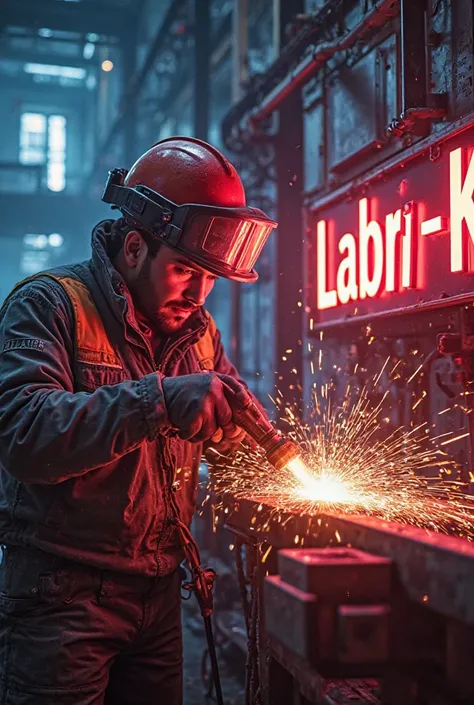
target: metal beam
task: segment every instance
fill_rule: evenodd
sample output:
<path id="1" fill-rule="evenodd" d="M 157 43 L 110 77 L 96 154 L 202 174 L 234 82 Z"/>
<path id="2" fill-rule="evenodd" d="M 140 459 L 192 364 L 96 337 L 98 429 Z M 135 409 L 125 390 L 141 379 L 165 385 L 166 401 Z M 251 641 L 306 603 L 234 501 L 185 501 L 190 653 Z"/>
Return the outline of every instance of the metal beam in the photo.
<path id="1" fill-rule="evenodd" d="M 194 0 L 194 105 L 194 135 L 200 139 L 207 140 L 209 123 L 209 87 L 210 49 L 210 0 Z"/>
<path id="2" fill-rule="evenodd" d="M 278 129 L 275 140 L 275 162 L 277 185 L 277 218 L 279 225 L 277 232 L 276 263 L 275 279 L 276 283 L 275 334 L 277 386 L 285 390 L 288 400 L 299 405 L 301 401 L 301 393 L 298 388 L 297 379 L 290 368 L 302 369 L 302 349 L 300 340 L 303 323 L 303 310 L 297 305 L 302 299 L 301 291 L 303 287 L 303 148 L 303 115 L 301 91 L 297 89 L 280 108 L 278 118 Z M 279 4 L 278 21 L 279 31 L 277 53 L 287 40 L 286 28 L 296 13 L 305 11 L 302 0 L 295 0 L 290 4 L 281 0 Z M 291 366 L 282 358 L 289 347 L 293 350 Z"/>
<path id="3" fill-rule="evenodd" d="M 137 67 L 138 30 L 139 26 L 137 21 L 130 28 L 129 37 L 122 50 L 123 70 L 123 87 L 124 93 L 134 77 Z M 137 103 L 133 102 L 128 111 L 124 124 L 124 139 L 123 148 L 124 164 L 131 165 L 139 155 L 136 153 L 137 147 Z"/>
<path id="4" fill-rule="evenodd" d="M 58 84 L 56 82 L 40 83 L 33 80 L 33 75 L 22 71 L 17 74 L 12 76 L 6 74 L 0 73 L 2 85 L 2 88 L 16 88 L 38 96 L 42 95 L 44 97 L 48 92 L 52 92 L 57 89 Z M 72 99 L 75 100 L 74 95 L 80 100 L 79 96 L 86 90 L 84 81 L 77 85 L 61 85 L 61 92 L 68 92 L 68 101 Z"/>
<path id="5" fill-rule="evenodd" d="M 97 197 L 85 199 L 83 195 L 72 195 L 64 193 L 53 193 L 47 190 L 42 190 L 41 192 L 26 194 L 4 193 L 0 192 L 0 204 L 3 228 L 0 234 L 0 241 L 3 235 L 22 237 L 25 232 L 37 232 L 41 233 L 56 232 L 64 233 L 75 232 L 77 228 L 81 228 L 83 223 L 93 222 L 96 217 L 98 221 L 105 216 L 106 209 Z"/>
<path id="6" fill-rule="evenodd" d="M 11 26 L 5 26 L 0 24 L 0 42 L 21 38 L 23 40 L 28 39 L 40 41 L 46 46 L 48 43 L 52 48 L 57 44 L 71 44 L 84 43 L 87 41 L 86 36 L 76 33 L 60 32 L 52 32 L 51 35 L 45 36 L 36 29 L 27 27 L 19 28 Z M 113 47 L 118 45 L 121 41 L 121 37 L 96 35 L 94 43 L 96 47 Z M 21 28 L 21 32 L 17 31 Z"/>
<path id="7" fill-rule="evenodd" d="M 235 0 L 232 12 L 232 104 L 236 103 L 242 98 L 243 86 L 248 77 L 248 0 Z M 241 285 L 236 282 L 231 282 L 230 310 L 231 322 L 230 353 L 234 362 L 238 369 L 242 369 L 242 355 L 241 332 L 242 316 Z"/>
<path id="8" fill-rule="evenodd" d="M 323 513 L 315 516 L 286 512 L 284 521 L 271 520 L 265 530 L 261 528 L 275 509 L 270 503 L 249 499 L 239 499 L 235 507 L 230 502 L 226 524 L 231 530 L 253 542 L 261 541 L 278 548 L 295 548 L 294 539 L 296 535 L 305 537 L 305 546 L 347 545 L 390 558 L 395 562 L 402 585 L 411 599 L 447 617 L 454 618 L 464 623 L 474 625 L 474 544 L 465 539 L 441 534 L 412 526 L 385 521 L 374 517 Z M 258 522 L 251 523 L 254 517 L 258 517 Z"/>
<path id="9" fill-rule="evenodd" d="M 191 99 L 193 87 L 192 82 L 188 68 L 184 66 L 184 69 L 179 73 L 170 90 L 163 96 L 157 99 L 166 115 L 171 115 L 177 111 Z M 220 24 L 213 36 L 211 42 L 210 68 L 209 69 L 211 75 L 225 55 L 230 51 L 232 46 L 231 27 L 231 16 L 229 13 Z"/>
<path id="10" fill-rule="evenodd" d="M 117 8 L 112 12 L 94 0 L 84 0 L 80 3 L 60 2 L 48 0 L 23 0 L 19 2 L 15 0 L 3 0 L 0 18 L 0 26 L 14 26 L 38 29 L 42 28 L 79 33 L 79 34 L 94 33 L 103 35 L 124 36 L 127 32 L 130 10 Z"/>
<path id="11" fill-rule="evenodd" d="M 233 41 L 232 50 L 233 54 L 232 59 L 233 70 L 232 77 L 232 102 L 235 103 L 241 98 L 243 85 L 248 77 L 247 59 L 248 45 L 247 14 L 247 0 L 235 0 L 232 15 L 232 27 Z"/>
<path id="12" fill-rule="evenodd" d="M 0 46 L 0 60 L 4 59 L 16 61 L 20 63 L 34 63 L 59 66 L 64 66 L 82 68 L 96 68 L 99 62 L 95 58 L 89 59 L 85 59 L 81 56 L 70 56 L 51 51 L 45 52 L 38 52 L 34 47 L 30 50 L 12 48 L 4 43 Z"/>
<path id="13" fill-rule="evenodd" d="M 101 167 L 102 159 L 112 145 L 114 140 L 123 128 L 125 128 L 126 122 L 129 112 L 138 100 L 142 87 L 156 60 L 166 45 L 166 40 L 169 35 L 173 23 L 178 19 L 180 10 L 184 5 L 184 0 L 173 0 L 149 50 L 141 68 L 130 81 L 129 86 L 121 102 L 121 110 L 110 128 L 97 153 L 94 166 L 91 173 L 92 178 L 86 181 L 92 181 L 95 174 Z"/>
<path id="14" fill-rule="evenodd" d="M 419 0 L 415 3 L 411 0 L 401 0 L 401 70 L 402 114 L 408 110 L 427 106 L 426 42 L 425 36 L 426 32 L 426 4 L 424 0 Z"/>

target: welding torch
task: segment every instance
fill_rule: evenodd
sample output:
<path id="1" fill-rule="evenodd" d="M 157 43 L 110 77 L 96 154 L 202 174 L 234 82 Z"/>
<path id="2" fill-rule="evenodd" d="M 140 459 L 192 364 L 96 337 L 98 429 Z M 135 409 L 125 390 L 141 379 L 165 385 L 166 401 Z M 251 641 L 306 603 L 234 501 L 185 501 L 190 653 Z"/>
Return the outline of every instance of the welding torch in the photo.
<path id="1" fill-rule="evenodd" d="M 226 396 L 233 413 L 233 422 L 247 433 L 263 450 L 269 463 L 279 470 L 288 466 L 299 480 L 306 480 L 306 470 L 297 444 L 280 433 L 271 423 L 259 406 L 252 394 L 241 385 L 235 389 L 228 384 L 224 382 Z"/>

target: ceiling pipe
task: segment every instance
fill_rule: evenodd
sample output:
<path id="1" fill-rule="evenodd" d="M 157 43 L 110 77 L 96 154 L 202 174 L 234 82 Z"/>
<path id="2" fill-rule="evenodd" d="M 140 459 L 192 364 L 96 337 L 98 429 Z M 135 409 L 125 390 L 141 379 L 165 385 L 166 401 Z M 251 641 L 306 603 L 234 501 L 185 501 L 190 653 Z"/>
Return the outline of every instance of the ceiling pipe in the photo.
<path id="1" fill-rule="evenodd" d="M 269 117 L 289 95 L 309 81 L 314 75 L 331 57 L 340 52 L 349 49 L 366 35 L 368 31 L 382 26 L 398 14 L 400 9 L 400 0 L 379 0 L 369 12 L 365 14 L 362 20 L 343 37 L 318 45 L 311 54 L 298 64 L 296 68 L 264 98 L 258 107 L 249 113 L 249 122 L 253 126 Z"/>

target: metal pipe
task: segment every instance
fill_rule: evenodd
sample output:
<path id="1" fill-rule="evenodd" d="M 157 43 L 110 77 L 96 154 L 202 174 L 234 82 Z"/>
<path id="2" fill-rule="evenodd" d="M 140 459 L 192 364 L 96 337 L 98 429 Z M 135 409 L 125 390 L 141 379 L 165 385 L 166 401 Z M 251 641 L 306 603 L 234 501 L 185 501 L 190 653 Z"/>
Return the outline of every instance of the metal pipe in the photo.
<path id="1" fill-rule="evenodd" d="M 335 54 L 350 48 L 365 35 L 368 30 L 382 26 L 397 14 L 399 9 L 399 0 L 379 0 L 360 22 L 341 39 L 319 45 L 312 54 L 299 63 L 295 70 L 291 73 L 264 98 L 257 109 L 250 113 L 250 122 L 254 125 L 267 117 L 278 108 L 281 103 L 298 88 L 307 83 L 318 70 Z"/>
<path id="2" fill-rule="evenodd" d="M 220 678 L 215 643 L 212 626 L 211 615 L 203 618 L 204 622 L 209 654 L 214 685 L 217 705 L 223 705 L 224 703 Z"/>

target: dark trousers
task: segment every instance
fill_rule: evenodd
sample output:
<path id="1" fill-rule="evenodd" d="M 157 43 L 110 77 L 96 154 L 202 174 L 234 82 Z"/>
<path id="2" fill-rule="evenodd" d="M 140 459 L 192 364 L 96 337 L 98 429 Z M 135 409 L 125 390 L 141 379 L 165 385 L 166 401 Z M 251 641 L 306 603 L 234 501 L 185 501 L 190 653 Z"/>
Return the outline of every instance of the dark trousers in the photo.
<path id="1" fill-rule="evenodd" d="M 148 578 L 114 573 L 75 564 L 33 549 L 4 547 L 0 575 L 0 705 L 182 705 L 182 644 L 179 570 L 164 578 Z"/>

